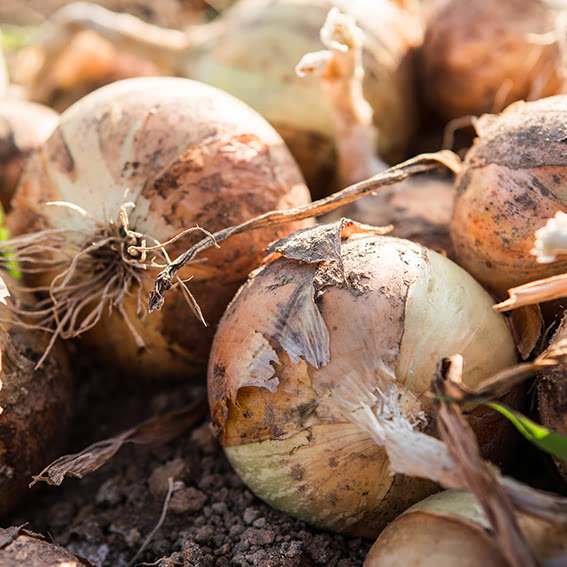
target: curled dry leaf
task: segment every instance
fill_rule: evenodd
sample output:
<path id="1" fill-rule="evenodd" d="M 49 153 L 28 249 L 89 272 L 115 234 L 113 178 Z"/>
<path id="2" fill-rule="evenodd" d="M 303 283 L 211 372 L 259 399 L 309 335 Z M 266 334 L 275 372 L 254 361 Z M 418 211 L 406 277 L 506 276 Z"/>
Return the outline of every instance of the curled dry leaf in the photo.
<path id="1" fill-rule="evenodd" d="M 520 531 L 512 502 L 499 480 L 497 470 L 481 458 L 479 446 L 472 430 L 455 404 L 441 400 L 439 404 L 438 417 L 438 429 L 452 459 L 464 478 L 467 488 L 474 494 L 489 521 L 497 546 L 511 567 L 536 567 L 538 563 L 522 532 Z M 445 359 L 431 386 L 432 392 L 439 395 L 450 393 L 452 382 L 462 383 L 462 356 Z"/>
<path id="2" fill-rule="evenodd" d="M 146 421 L 111 438 L 97 442 L 78 453 L 61 457 L 44 469 L 39 475 L 35 476 L 31 486 L 40 481 L 44 481 L 52 485 L 60 485 L 66 476 L 81 478 L 99 468 L 111 459 L 124 444 L 129 443 L 145 446 L 154 446 L 166 443 L 197 424 L 206 415 L 206 399 L 200 399 L 186 407 Z"/>

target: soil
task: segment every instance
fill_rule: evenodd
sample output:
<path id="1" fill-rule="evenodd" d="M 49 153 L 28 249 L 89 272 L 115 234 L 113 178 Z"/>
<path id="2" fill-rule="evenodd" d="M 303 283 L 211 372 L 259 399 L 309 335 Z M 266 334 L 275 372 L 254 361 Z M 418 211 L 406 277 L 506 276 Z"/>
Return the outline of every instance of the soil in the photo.
<path id="1" fill-rule="evenodd" d="M 322 532 L 273 509 L 256 498 L 235 474 L 211 432 L 209 421 L 206 416 L 193 430 L 164 446 L 152 448 L 125 446 L 103 467 L 81 479 L 66 478 L 60 487 L 38 484 L 30 489 L 27 501 L 13 514 L 1 522 L 1 527 L 26 525 L 30 530 L 49 536 L 56 542 L 101 567 L 127 567 L 159 520 L 168 488 L 168 477 L 174 478 L 174 489 L 163 524 L 133 565 L 149 563 L 163 567 L 257 566 L 289 567 L 325 565 L 329 567 L 355 567 L 361 565 L 372 541 Z M 205 395 L 204 380 L 194 383 L 139 383 L 136 379 L 113 376 L 94 362 L 76 358 L 75 416 L 70 431 L 68 452 L 75 452 L 96 441 L 110 437 L 150 417 L 181 407 Z"/>

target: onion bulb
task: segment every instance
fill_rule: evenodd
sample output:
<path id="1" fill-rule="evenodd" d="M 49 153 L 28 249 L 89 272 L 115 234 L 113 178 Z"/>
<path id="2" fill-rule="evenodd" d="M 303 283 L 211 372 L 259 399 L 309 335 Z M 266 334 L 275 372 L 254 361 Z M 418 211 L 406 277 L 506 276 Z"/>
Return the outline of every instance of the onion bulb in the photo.
<path id="1" fill-rule="evenodd" d="M 333 122 L 328 102 L 324 100 L 317 79 L 306 80 L 295 76 L 294 67 L 304 54 L 321 49 L 319 31 L 330 8 L 334 6 L 354 17 L 366 34 L 364 58 L 366 98 L 375 110 L 374 119 L 380 133 L 378 144 L 380 153 L 387 162 L 394 163 L 405 157 L 416 128 L 416 96 L 414 86 L 415 73 L 413 50 L 421 42 L 422 32 L 420 17 L 414 9 L 390 0 L 242 0 L 225 11 L 213 23 L 188 28 L 185 32 L 152 26 L 126 14 L 115 14 L 92 4 L 73 4 L 58 11 L 41 29 L 39 47 L 45 50 L 44 68 L 26 79 L 32 95 L 45 102 L 47 94 L 42 88 L 41 78 L 49 75 L 49 66 L 69 41 L 69 35 L 80 29 L 91 29 L 111 40 L 117 48 L 146 58 L 157 64 L 164 74 L 174 74 L 202 81 L 225 90 L 245 102 L 261 114 L 278 130 L 301 167 L 310 188 L 320 190 L 329 183 L 335 170 Z"/>
<path id="2" fill-rule="evenodd" d="M 418 565 L 422 567 L 453 567 L 457 565 L 464 567 L 509 567 L 509 563 L 490 531 L 491 527 L 481 507 L 469 491 L 448 490 L 432 496 L 410 508 L 390 524 L 380 535 L 370 550 L 362 567 L 397 567 L 401 565 Z M 565 529 L 522 514 L 518 518 L 519 527 L 533 551 L 543 559 L 559 558 L 567 553 L 567 533 Z"/>
<path id="3" fill-rule="evenodd" d="M 29 160 L 15 196 L 7 224 L 15 238 L 6 245 L 27 260 L 23 265 L 39 288 L 48 288 L 54 302 L 50 321 L 56 323 L 55 334 L 67 338 L 89 334 L 85 343 L 100 357 L 132 372 L 147 376 L 175 374 L 204 368 L 217 319 L 249 272 L 259 264 L 267 243 L 302 225 L 296 224 L 240 235 L 182 272 L 172 301 L 160 312 L 146 319 L 145 300 L 161 264 L 169 259 L 161 249 L 145 250 L 197 225 L 201 228 L 166 247 L 173 258 L 183 252 L 189 240 L 202 237 L 201 229 L 214 232 L 273 209 L 285 209 L 309 202 L 309 194 L 300 172 L 280 137 L 263 118 L 239 101 L 220 90 L 185 78 L 132 78 L 98 89 L 65 111 L 55 132 Z M 188 309 L 186 290 L 179 281 L 189 279 L 209 328 L 204 328 Z"/>
<path id="4" fill-rule="evenodd" d="M 9 208 L 11 199 L 22 171 L 25 160 L 33 150 L 46 140 L 55 128 L 58 121 L 58 114 L 49 108 L 36 103 L 18 100 L 5 99 L 0 102 L 0 203 L 5 211 Z"/>
<path id="5" fill-rule="evenodd" d="M 536 231 L 559 211 L 567 212 L 567 157 L 565 151 L 565 140 L 567 136 L 567 95 L 559 95 L 538 101 L 514 103 L 499 115 L 484 115 L 476 123 L 478 136 L 465 158 L 463 166 L 456 180 L 457 194 L 450 228 L 457 262 L 482 283 L 502 297 L 509 288 L 567 271 L 567 259 L 562 255 L 552 264 L 539 263 L 531 251 L 534 247 Z"/>
<path id="6" fill-rule="evenodd" d="M 0 354 L 1 358 L 0 395 L 0 516 L 4 516 L 17 505 L 25 494 L 32 477 L 54 458 L 59 455 L 65 441 L 65 434 L 71 411 L 71 375 L 66 353 L 60 343 L 54 346 L 41 368 L 34 368 L 39 359 L 43 356 L 49 337 L 47 333 L 20 326 L 16 313 L 21 310 L 33 308 L 35 301 L 31 295 L 21 291 L 17 281 L 3 270 L 1 276 L 12 297 L 2 300 L 6 305 L 0 304 Z"/>
<path id="7" fill-rule="evenodd" d="M 264 265 L 253 272 L 232 301 L 219 323 L 209 360 L 208 387 L 212 419 L 225 452 L 233 467 L 255 494 L 277 508 L 319 527 L 358 535 L 375 536 L 384 525 L 403 510 L 438 489 L 432 482 L 390 474 L 387 455 L 345 409 L 344 399 L 355 408 L 360 402 L 357 391 L 373 391 L 379 400 L 378 413 L 388 428 L 432 431 L 432 400 L 425 395 L 439 359 L 460 351 L 465 359 L 465 381 L 470 387 L 497 370 L 513 364 L 516 356 L 512 337 L 502 317 L 492 310 L 492 299 L 472 277 L 448 259 L 411 241 L 375 234 L 374 229 L 344 221 L 302 230 L 271 246 Z"/>
<path id="8" fill-rule="evenodd" d="M 5 529 L 0 528 L 0 554 L 4 565 L 10 566 L 24 565 L 28 567 L 96 567 L 94 563 L 73 553 L 62 546 L 54 542 L 52 536 L 46 537 L 28 530 L 22 526 L 18 527 L 13 526 Z"/>
<path id="9" fill-rule="evenodd" d="M 441 117 L 447 119 L 500 111 L 514 101 L 542 98 L 563 92 L 563 69 L 562 56 L 554 12 L 541 0 L 504 0 L 497 2 L 490 0 L 442 0 L 432 5 L 427 20 L 422 50 L 423 68 L 423 86 L 428 104 Z"/>

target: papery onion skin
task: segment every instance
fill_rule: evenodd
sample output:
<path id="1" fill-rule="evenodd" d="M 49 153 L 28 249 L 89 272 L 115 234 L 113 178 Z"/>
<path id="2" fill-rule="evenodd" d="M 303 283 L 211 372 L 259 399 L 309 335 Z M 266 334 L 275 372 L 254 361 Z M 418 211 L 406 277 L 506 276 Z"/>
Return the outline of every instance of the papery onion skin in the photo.
<path id="1" fill-rule="evenodd" d="M 556 32 L 554 13 L 542 0 L 503 0 L 496 3 L 489 0 L 441 0 L 433 5 L 427 19 L 422 51 L 423 69 L 423 85 L 429 106 L 445 119 L 500 111 L 514 101 L 535 99 L 560 94 L 563 86 L 563 66 L 559 41 L 551 41 L 542 36 Z"/>
<path id="2" fill-rule="evenodd" d="M 61 344 L 57 343 L 41 368 L 34 370 L 35 365 L 46 349 L 50 336 L 45 332 L 23 328 L 15 323 L 13 312 L 6 306 L 0 304 L 0 317 L 2 321 L 2 330 L 0 334 L 0 346 L 2 357 L 0 400 L 1 413 L 0 418 L 0 518 L 10 512 L 25 496 L 33 475 L 38 473 L 52 460 L 60 455 L 63 449 L 72 408 L 72 376 L 67 355 Z M 6 301 L 13 305 L 33 305 L 34 298 L 18 290 L 18 282 L 2 270 L 1 275 L 12 295 Z"/>
<path id="3" fill-rule="evenodd" d="M 509 288 L 563 272 L 567 267 L 567 260 L 561 256 L 552 264 L 539 264 L 531 251 L 535 242 L 534 233 L 559 211 L 567 211 L 567 156 L 564 149 L 567 132 L 567 95 L 559 95 L 538 101 L 514 103 L 499 115 L 485 115 L 476 123 L 478 137 L 466 156 L 463 167 L 456 180 L 457 193 L 451 226 L 456 261 L 479 281 L 501 297 L 505 297 Z"/>
<path id="4" fill-rule="evenodd" d="M 199 226 L 213 232 L 270 210 L 292 208 L 309 202 L 309 194 L 299 170 L 280 137 L 265 120 L 240 101 L 219 90 L 186 78 L 134 78 L 103 87 L 72 106 L 61 117 L 60 126 L 29 162 L 16 193 L 8 224 L 13 235 L 51 228 L 85 228 L 94 233 L 96 224 L 75 211 L 59 206 L 45 206 L 45 201 L 67 201 L 79 206 L 102 223 L 117 222 L 118 209 L 126 201 L 133 201 L 137 207 L 128 209 L 130 228 L 149 237 L 146 243 L 164 242 L 188 227 Z M 207 329 L 193 316 L 179 287 L 168 299 L 163 309 L 142 320 L 135 315 L 138 305 L 135 295 L 123 302 L 125 312 L 148 347 L 140 351 L 121 316 L 115 310 L 92 329 L 88 337 L 97 355 L 140 375 L 170 375 L 202 370 L 206 363 L 216 321 L 248 273 L 259 264 L 267 243 L 306 223 L 296 223 L 235 236 L 220 248 L 208 250 L 205 260 L 193 264 L 179 274 L 182 279 L 193 277 L 191 287 L 204 312 Z M 204 235 L 200 233 L 183 238 L 166 248 L 173 259 Z M 160 268 L 149 268 L 140 296 L 144 303 Z M 47 284 L 53 274 L 42 277 Z M 69 233 L 69 240 L 80 238 Z"/>
<path id="5" fill-rule="evenodd" d="M 490 525 L 477 501 L 471 493 L 464 491 L 448 490 L 429 497 L 410 508 L 388 526 L 380 535 L 368 554 L 362 567 L 397 567 L 401 565 L 419 565 L 423 567 L 452 567 L 456 565 L 467 567 L 507 567 L 509 564 L 494 538 L 489 535 Z M 566 530 L 521 514 L 518 518 L 519 526 L 530 545 L 540 557 L 549 559 L 563 555 L 566 549 Z"/>
<path id="6" fill-rule="evenodd" d="M 24 166 L 24 162 L 34 149 L 46 140 L 56 127 L 59 118 L 56 112 L 45 106 L 36 103 L 20 100 L 5 99 L 0 102 L 0 203 L 5 211 L 9 209 L 11 200 Z"/>
<path id="7" fill-rule="evenodd" d="M 226 454 L 236 471 L 259 497 L 294 516 L 326 529 L 371 537 L 376 535 L 393 517 L 438 488 L 432 483 L 389 474 L 386 453 L 358 426 L 349 422 L 335 400 L 356 396 L 357 387 L 382 388 L 392 386 L 397 394 L 385 397 L 385 412 L 398 411 L 417 427 L 431 431 L 431 400 L 424 396 L 438 360 L 449 353 L 462 352 L 465 359 L 465 381 L 471 386 L 497 369 L 515 363 L 514 343 L 502 318 L 493 313 L 491 298 L 470 276 L 447 259 L 416 244 L 395 237 L 367 236 L 356 238 L 345 237 L 340 252 L 349 289 L 344 285 L 336 262 L 305 263 L 280 256 L 253 273 L 235 297 L 220 322 L 211 353 L 208 377 L 209 400 L 214 424 Z M 310 245 L 312 255 L 317 256 L 317 244 Z"/>

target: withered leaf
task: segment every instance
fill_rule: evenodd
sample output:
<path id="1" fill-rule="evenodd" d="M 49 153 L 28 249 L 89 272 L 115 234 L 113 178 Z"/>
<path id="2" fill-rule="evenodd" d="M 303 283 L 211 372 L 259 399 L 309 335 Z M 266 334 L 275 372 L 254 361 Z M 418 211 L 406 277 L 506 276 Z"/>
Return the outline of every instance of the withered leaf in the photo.
<path id="1" fill-rule="evenodd" d="M 194 426 L 206 415 L 207 407 L 205 398 L 201 398 L 181 409 L 169 412 L 163 415 L 148 420 L 114 437 L 95 443 L 75 454 L 62 456 L 47 467 L 38 475 L 34 477 L 30 487 L 41 480 L 53 485 L 60 485 L 66 476 L 80 478 L 104 465 L 124 444 L 129 443 L 146 446 L 153 446 L 167 443 L 188 429 Z"/>
<path id="2" fill-rule="evenodd" d="M 500 475 L 497 469 L 482 459 L 477 441 L 471 428 L 456 405 L 441 400 L 438 415 L 439 432 L 448 449 L 449 453 L 465 480 L 468 489 L 472 492 L 483 509 L 491 525 L 494 537 L 500 550 L 512 567 L 536 567 L 538 562 L 524 535 L 520 530 L 512 502 L 504 487 L 500 482 Z M 444 360 L 432 384 L 432 389 L 442 396 L 451 394 L 454 384 L 462 384 L 462 357 L 458 356 Z"/>

